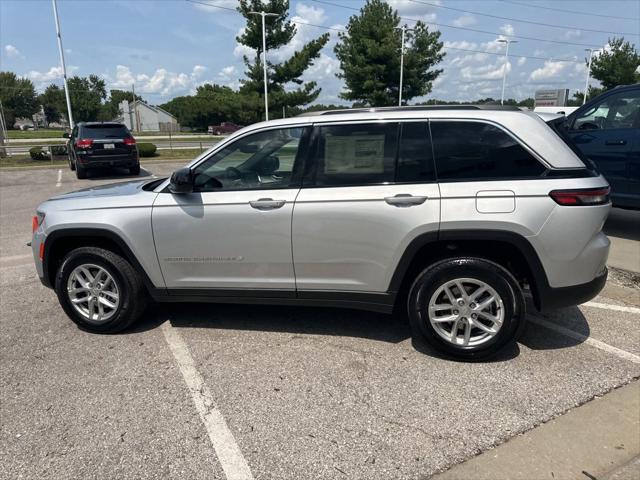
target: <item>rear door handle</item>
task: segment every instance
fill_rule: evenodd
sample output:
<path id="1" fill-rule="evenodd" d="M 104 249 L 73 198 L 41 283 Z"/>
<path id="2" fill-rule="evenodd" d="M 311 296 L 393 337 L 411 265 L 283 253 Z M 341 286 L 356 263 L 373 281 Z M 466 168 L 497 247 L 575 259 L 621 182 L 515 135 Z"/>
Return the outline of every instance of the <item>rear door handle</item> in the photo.
<path id="1" fill-rule="evenodd" d="M 427 200 L 428 196 L 414 196 L 410 194 L 398 194 L 391 197 L 385 197 L 384 199 L 387 204 L 399 207 L 408 207 L 423 204 Z"/>
<path id="2" fill-rule="evenodd" d="M 270 198 L 262 198 L 257 200 L 249 202 L 250 206 L 255 209 L 262 210 L 271 210 L 278 209 L 285 205 L 286 201 L 284 200 L 274 200 Z"/>
<path id="3" fill-rule="evenodd" d="M 605 141 L 605 145 L 626 145 L 627 141 L 623 139 L 619 139 L 617 140 L 607 140 Z"/>

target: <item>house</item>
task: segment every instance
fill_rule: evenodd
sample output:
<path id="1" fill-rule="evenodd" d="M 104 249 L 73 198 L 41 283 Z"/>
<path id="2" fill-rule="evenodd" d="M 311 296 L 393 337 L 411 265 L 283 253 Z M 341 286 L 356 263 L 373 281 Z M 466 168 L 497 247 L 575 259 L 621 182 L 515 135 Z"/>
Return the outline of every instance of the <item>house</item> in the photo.
<path id="1" fill-rule="evenodd" d="M 178 132 L 180 127 L 175 116 L 157 106 L 150 105 L 142 101 L 138 100 L 134 102 L 129 102 L 124 100 L 119 105 L 120 116 L 113 120 L 118 122 L 123 123 L 133 132 L 139 131 L 146 132 Z"/>

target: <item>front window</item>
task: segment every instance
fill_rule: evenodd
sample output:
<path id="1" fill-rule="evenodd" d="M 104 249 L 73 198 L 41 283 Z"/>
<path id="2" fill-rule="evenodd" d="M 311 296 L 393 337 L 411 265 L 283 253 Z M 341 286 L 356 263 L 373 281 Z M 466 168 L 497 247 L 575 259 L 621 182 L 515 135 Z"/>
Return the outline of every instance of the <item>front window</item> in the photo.
<path id="1" fill-rule="evenodd" d="M 300 140 L 303 132 L 302 127 L 263 131 L 246 136 L 230 144 L 199 165 L 194 169 L 195 181 L 195 191 L 245 190 L 287 188 L 291 186 L 291 182 L 295 161 L 298 153 Z"/>
<path id="2" fill-rule="evenodd" d="M 576 117 L 573 125 L 573 129 L 582 130 L 591 130 L 600 129 L 605 130 L 623 128 L 638 128 L 640 125 L 640 92 L 635 91 L 611 95 L 582 114 Z"/>

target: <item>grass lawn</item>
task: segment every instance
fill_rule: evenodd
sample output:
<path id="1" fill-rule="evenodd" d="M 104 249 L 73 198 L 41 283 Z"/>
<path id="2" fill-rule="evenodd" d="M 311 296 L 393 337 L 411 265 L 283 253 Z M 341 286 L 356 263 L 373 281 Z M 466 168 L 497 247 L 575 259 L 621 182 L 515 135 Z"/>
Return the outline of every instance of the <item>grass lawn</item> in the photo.
<path id="1" fill-rule="evenodd" d="M 7 139 L 29 139 L 52 138 L 58 138 L 62 139 L 62 136 L 65 130 L 59 129 L 41 129 L 33 131 L 7 130 Z M 195 135 L 205 135 L 212 138 L 223 138 L 205 134 L 204 132 L 172 132 L 171 135 L 173 137 Z M 139 132 L 134 134 L 135 137 L 156 136 L 169 136 L 169 132 Z"/>
<path id="2" fill-rule="evenodd" d="M 15 155 L 10 157 L 0 158 L 0 169 L 12 167 L 49 167 L 68 166 L 67 158 L 56 156 L 53 161 L 49 160 L 33 160 L 27 155 Z M 172 160 L 188 162 L 188 161 L 196 158 L 202 151 L 198 148 L 196 149 L 189 149 L 173 150 L 173 152 L 169 150 L 163 150 L 157 151 L 155 156 L 151 157 L 141 157 L 141 163 L 150 163 L 156 161 L 168 161 Z"/>

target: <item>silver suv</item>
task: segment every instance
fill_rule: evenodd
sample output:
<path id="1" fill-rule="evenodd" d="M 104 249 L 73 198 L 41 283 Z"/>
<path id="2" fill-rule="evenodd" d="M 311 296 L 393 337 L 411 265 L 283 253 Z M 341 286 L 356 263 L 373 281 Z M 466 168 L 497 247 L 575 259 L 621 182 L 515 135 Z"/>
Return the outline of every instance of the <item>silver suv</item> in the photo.
<path id="1" fill-rule="evenodd" d="M 423 340 L 445 354 L 466 359 L 487 358 L 515 340 L 525 321 L 525 296 L 530 295 L 537 309 L 544 310 L 578 304 L 594 297 L 606 283 L 609 240 L 600 230 L 610 209 L 607 180 L 589 168 L 546 123 L 534 114 L 507 108 L 457 107 L 418 107 L 324 112 L 252 125 L 237 132 L 166 179 L 127 182 L 60 195 L 40 205 L 33 220 L 33 250 L 37 271 L 44 284 L 54 288 L 65 313 L 82 328 L 96 332 L 115 332 L 126 328 L 141 316 L 148 298 L 158 302 L 202 302 L 328 306 L 407 314 L 416 340 Z"/>

